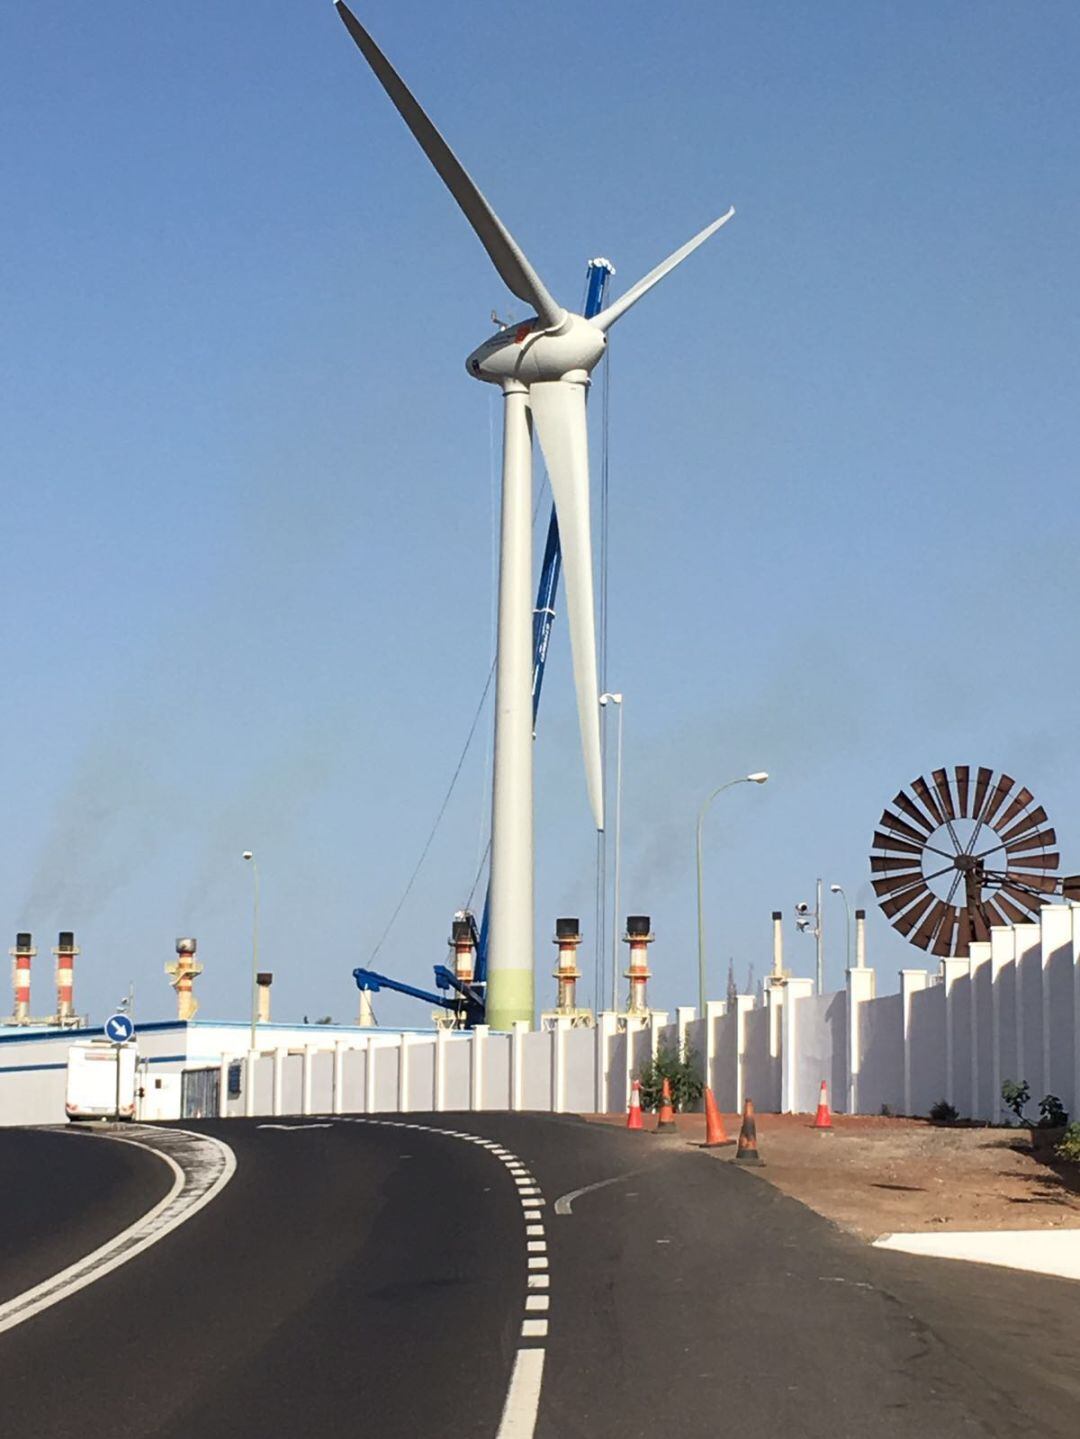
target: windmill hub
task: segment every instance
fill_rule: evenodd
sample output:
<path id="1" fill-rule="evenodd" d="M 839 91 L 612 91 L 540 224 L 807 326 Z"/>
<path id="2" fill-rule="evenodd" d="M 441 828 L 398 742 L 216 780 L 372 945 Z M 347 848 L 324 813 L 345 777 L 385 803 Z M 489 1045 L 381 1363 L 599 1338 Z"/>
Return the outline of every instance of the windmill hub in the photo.
<path id="1" fill-rule="evenodd" d="M 528 384 L 561 380 L 573 371 L 589 372 L 598 364 L 606 349 L 607 337 L 604 332 L 581 316 L 567 312 L 563 324 L 554 330 L 540 328 L 541 322 L 535 317 L 499 331 L 481 344 L 467 359 L 466 366 L 470 374 L 481 380 L 499 384 L 514 380 Z"/>

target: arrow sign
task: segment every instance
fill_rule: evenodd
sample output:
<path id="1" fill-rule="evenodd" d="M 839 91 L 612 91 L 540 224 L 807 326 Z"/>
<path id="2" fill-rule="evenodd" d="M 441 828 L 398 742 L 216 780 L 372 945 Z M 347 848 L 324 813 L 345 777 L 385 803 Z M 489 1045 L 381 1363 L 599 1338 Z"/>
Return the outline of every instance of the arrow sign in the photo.
<path id="1" fill-rule="evenodd" d="M 133 1021 L 126 1013 L 114 1013 L 106 1021 L 104 1027 L 106 1037 L 114 1044 L 122 1044 L 131 1040 L 135 1032 L 135 1027 Z"/>

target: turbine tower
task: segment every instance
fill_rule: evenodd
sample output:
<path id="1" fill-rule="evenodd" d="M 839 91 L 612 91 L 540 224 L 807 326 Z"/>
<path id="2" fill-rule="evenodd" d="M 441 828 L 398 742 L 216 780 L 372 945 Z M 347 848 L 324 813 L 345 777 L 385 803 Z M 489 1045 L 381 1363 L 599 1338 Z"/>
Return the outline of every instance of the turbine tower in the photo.
<path id="1" fill-rule="evenodd" d="M 605 353 L 609 328 L 644 295 L 735 213 L 729 209 L 591 320 L 561 307 L 388 60 L 342 0 L 334 0 L 341 19 L 395 107 L 464 214 L 508 289 L 535 309 L 535 315 L 488 338 L 466 359 L 470 375 L 501 387 L 504 403 L 487 1003 L 486 1021 L 497 1030 L 534 1017 L 533 808 L 532 753 L 532 591 L 531 558 L 532 433 L 535 428 L 550 480 L 561 540 L 572 657 L 588 797 L 597 830 L 604 826 L 585 400 L 590 375 Z"/>

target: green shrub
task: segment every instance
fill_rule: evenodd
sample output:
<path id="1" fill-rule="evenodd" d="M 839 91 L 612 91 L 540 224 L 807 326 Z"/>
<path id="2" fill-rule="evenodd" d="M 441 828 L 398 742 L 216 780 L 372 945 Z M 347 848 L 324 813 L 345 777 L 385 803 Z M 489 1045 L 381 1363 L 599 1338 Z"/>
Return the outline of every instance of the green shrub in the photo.
<path id="1" fill-rule="evenodd" d="M 1073 1121 L 1068 1127 L 1061 1141 L 1055 1148 L 1055 1153 L 1058 1158 L 1065 1161 L 1080 1162 L 1080 1122 Z"/>
<path id="2" fill-rule="evenodd" d="M 663 1079 L 668 1078 L 674 1110 L 684 1112 L 691 1108 L 700 1100 L 704 1087 L 698 1054 L 686 1043 L 680 1052 L 662 1045 L 658 1048 L 655 1058 L 646 1065 L 638 1076 L 641 1086 L 641 1106 L 648 1111 L 658 1109 L 661 1096 Z"/>
<path id="3" fill-rule="evenodd" d="M 1020 1123 L 1026 1123 L 1023 1112 L 1024 1106 L 1030 1101 L 1030 1091 L 1027 1081 L 1017 1082 L 1011 1079 L 1006 1079 L 1001 1085 L 1001 1096 L 1005 1106 L 1013 1112 Z"/>
<path id="4" fill-rule="evenodd" d="M 959 1111 L 943 1097 L 930 1107 L 929 1116 L 932 1121 L 938 1123 L 946 1123 L 956 1121 L 959 1117 Z"/>
<path id="5" fill-rule="evenodd" d="M 1060 1099 L 1056 1095 L 1048 1094 L 1039 1102 L 1040 1117 L 1037 1127 L 1044 1128 L 1063 1128 L 1068 1125 L 1069 1117 Z"/>

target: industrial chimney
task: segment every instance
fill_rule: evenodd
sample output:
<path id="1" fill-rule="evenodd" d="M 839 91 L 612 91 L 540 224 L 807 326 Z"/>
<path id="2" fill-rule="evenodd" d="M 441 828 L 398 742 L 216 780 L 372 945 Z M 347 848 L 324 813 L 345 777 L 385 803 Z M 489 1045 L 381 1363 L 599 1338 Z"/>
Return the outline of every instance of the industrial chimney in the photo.
<path id="1" fill-rule="evenodd" d="M 197 941 L 194 937 L 177 938 L 175 946 L 178 959 L 164 967 L 165 972 L 172 977 L 172 985 L 177 994 L 178 1018 L 182 1023 L 193 1019 L 198 1009 L 198 1003 L 193 994 L 193 981 L 203 970 L 203 966 L 195 960 Z"/>
<path id="2" fill-rule="evenodd" d="M 576 952 L 582 941 L 579 920 L 575 917 L 561 917 L 556 919 L 556 932 L 554 942 L 558 949 L 557 967 L 554 976 L 557 981 L 557 1013 L 564 1016 L 574 1016 L 576 1012 L 576 983 L 582 974 L 576 963 Z"/>
<path id="3" fill-rule="evenodd" d="M 14 961 L 14 995 L 13 1018 L 16 1025 L 29 1023 L 30 1013 L 31 960 L 37 953 L 32 944 L 32 935 L 27 932 L 18 932 L 15 946 L 10 952 Z"/>
<path id="4" fill-rule="evenodd" d="M 773 939 L 773 959 L 770 980 L 771 984 L 779 984 L 784 978 L 783 964 L 783 944 L 782 911 L 772 911 Z"/>
<path id="5" fill-rule="evenodd" d="M 271 1023 L 271 989 L 273 978 L 273 972 L 257 972 L 256 981 L 258 993 L 258 1022 L 264 1024 Z"/>
<path id="6" fill-rule="evenodd" d="M 71 1026 L 76 1022 L 73 999 L 73 966 L 75 956 L 80 952 L 74 941 L 74 933 L 70 931 L 60 931 L 58 937 L 58 945 L 53 951 L 57 959 L 56 975 L 57 1003 L 56 1023 L 60 1026 Z"/>
<path id="7" fill-rule="evenodd" d="M 647 958 L 648 946 L 654 940 L 649 916 L 627 916 L 624 938 L 630 949 L 629 967 L 624 976 L 629 980 L 629 999 L 627 1013 L 632 1016 L 643 1016 L 648 1015 L 647 982 L 650 977 Z"/>

